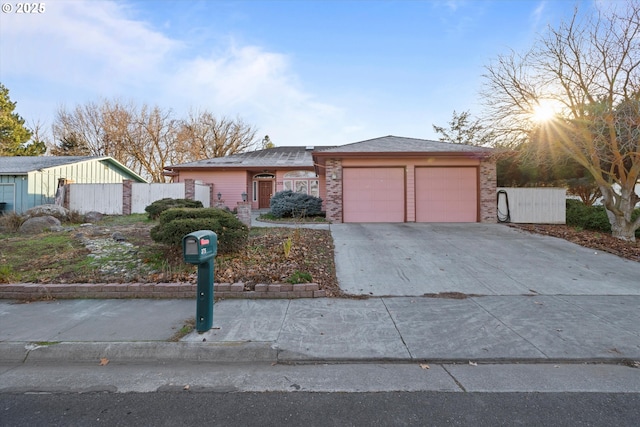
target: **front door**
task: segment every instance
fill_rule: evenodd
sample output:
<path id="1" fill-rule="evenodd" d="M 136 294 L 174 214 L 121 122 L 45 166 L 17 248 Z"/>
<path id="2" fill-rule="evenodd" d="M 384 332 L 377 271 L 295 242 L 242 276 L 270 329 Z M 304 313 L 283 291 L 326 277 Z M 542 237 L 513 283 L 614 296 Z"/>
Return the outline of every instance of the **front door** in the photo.
<path id="1" fill-rule="evenodd" d="M 270 200 L 272 196 L 272 187 L 273 189 L 272 181 L 258 181 L 258 204 L 259 209 L 270 208 Z"/>

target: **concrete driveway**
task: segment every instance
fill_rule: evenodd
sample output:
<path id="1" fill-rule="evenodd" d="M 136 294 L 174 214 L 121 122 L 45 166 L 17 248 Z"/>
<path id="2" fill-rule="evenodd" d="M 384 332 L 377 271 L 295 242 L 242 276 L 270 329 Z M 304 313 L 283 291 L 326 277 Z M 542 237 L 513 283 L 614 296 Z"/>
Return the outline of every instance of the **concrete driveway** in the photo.
<path id="1" fill-rule="evenodd" d="M 453 292 L 483 295 L 518 295 L 529 294 L 552 295 L 640 295 L 640 263 L 626 260 L 610 254 L 589 249 L 552 237 L 531 234 L 500 224 L 462 224 L 374 223 L 370 224 L 331 224 L 331 231 L 335 245 L 335 257 L 338 281 L 342 289 L 349 294 L 383 296 L 421 296 L 428 293 Z"/>

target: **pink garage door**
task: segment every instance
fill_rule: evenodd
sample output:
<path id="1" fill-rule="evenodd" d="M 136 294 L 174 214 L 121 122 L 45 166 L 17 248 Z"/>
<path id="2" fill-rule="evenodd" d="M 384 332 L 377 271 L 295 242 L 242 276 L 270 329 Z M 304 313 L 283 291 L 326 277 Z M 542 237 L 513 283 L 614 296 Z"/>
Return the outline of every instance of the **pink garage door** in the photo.
<path id="1" fill-rule="evenodd" d="M 478 222 L 478 202 L 477 169 L 473 167 L 421 167 L 415 169 L 416 195 L 416 222 Z"/>
<path id="2" fill-rule="evenodd" d="M 343 222 L 405 222 L 405 181 L 403 168 L 343 168 Z"/>

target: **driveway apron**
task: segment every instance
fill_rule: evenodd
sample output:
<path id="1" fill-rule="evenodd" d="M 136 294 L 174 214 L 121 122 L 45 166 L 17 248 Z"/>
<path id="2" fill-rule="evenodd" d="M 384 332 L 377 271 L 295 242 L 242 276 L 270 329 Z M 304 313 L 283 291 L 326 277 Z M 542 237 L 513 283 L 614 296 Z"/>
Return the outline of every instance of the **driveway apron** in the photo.
<path id="1" fill-rule="evenodd" d="M 341 287 L 347 294 L 381 296 L 418 296 L 448 292 L 481 295 L 640 295 L 640 263 L 626 260 L 610 254 L 585 248 L 557 238 L 532 234 L 500 224 L 482 224 L 361 223 L 357 224 L 331 224 L 331 232 L 334 240 L 337 277 Z"/>

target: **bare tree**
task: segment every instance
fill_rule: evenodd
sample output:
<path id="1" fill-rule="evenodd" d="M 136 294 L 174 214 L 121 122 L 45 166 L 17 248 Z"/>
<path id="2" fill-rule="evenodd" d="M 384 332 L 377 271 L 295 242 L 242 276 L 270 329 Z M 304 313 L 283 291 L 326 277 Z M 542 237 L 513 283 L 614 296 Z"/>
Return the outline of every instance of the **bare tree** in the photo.
<path id="1" fill-rule="evenodd" d="M 614 236 L 621 239 L 635 241 L 635 232 L 640 226 L 640 218 L 632 220 L 634 206 L 640 199 L 634 190 L 640 174 L 640 1 L 628 0 L 627 2 L 597 3 L 595 14 L 583 16 L 577 8 L 571 20 L 548 30 L 526 54 L 520 55 L 514 52 L 500 57 L 486 68 L 484 96 L 490 120 L 497 135 L 505 145 L 516 146 L 526 141 L 535 142 L 543 154 L 564 153 L 590 172 L 602 193 Z M 545 120 L 535 121 L 538 112 L 545 106 L 556 110 Z"/>
<path id="2" fill-rule="evenodd" d="M 179 125 L 178 138 L 178 143 L 181 148 L 180 153 L 183 157 L 178 161 L 183 162 L 195 161 L 210 158 L 221 157 L 246 151 L 257 146 L 257 142 L 255 138 L 256 130 L 251 126 L 246 124 L 239 118 L 232 120 L 224 117 L 217 118 L 207 110 L 195 113 L 191 112 L 187 119 L 181 121 Z"/>
<path id="3" fill-rule="evenodd" d="M 164 182 L 163 170 L 166 166 L 214 157 L 219 157 L 243 151 L 254 146 L 255 129 L 240 120 L 217 119 L 214 115 L 206 111 L 197 115 L 191 115 L 185 120 L 176 119 L 171 110 L 165 110 L 157 106 L 151 107 L 145 104 L 138 106 L 131 102 L 127 103 L 117 100 L 104 100 L 99 103 L 89 103 L 77 106 L 71 112 L 62 107 L 58 111 L 53 127 L 54 137 L 57 143 L 50 151 L 59 155 L 72 155 L 81 153 L 99 156 L 111 156 L 139 174 L 156 182 Z"/>

